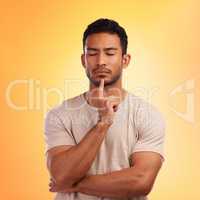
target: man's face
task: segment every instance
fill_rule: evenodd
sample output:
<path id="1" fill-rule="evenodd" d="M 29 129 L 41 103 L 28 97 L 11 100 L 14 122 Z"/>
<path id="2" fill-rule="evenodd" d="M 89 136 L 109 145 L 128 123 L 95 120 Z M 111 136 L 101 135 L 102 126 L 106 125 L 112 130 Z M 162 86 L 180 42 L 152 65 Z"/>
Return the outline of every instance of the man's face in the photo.
<path id="1" fill-rule="evenodd" d="M 90 81 L 96 86 L 98 86 L 100 82 L 100 79 L 104 78 L 105 86 L 114 84 L 121 77 L 123 65 L 123 61 L 122 50 L 120 42 L 120 39 L 117 34 L 103 33 L 94 33 L 96 34 L 92 34 L 87 37 L 86 42 L 84 49 L 84 53 L 82 56 L 82 62 L 85 68 L 86 72 L 87 75 Z"/>

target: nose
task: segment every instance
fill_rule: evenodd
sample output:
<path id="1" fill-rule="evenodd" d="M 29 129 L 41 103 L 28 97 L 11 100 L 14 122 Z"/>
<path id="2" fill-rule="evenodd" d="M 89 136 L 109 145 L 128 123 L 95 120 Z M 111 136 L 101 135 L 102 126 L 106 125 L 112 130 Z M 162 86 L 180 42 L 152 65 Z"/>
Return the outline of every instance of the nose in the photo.
<path id="1" fill-rule="evenodd" d="M 106 64 L 105 56 L 101 53 L 99 53 L 99 55 L 97 57 L 97 65 L 100 66 L 105 66 Z"/>

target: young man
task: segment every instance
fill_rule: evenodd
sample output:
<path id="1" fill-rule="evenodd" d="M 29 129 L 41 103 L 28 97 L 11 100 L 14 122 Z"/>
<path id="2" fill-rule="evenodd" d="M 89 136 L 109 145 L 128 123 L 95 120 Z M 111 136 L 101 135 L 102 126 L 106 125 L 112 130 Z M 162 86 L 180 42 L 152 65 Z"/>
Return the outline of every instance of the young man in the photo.
<path id="1" fill-rule="evenodd" d="M 51 176 L 50 187 L 50 191 L 57 192 L 56 196 L 56 200 L 73 200 L 102 199 L 106 200 L 117 199 L 124 199 L 145 200 L 151 189 L 164 159 L 163 153 L 164 135 L 164 122 L 159 112 L 152 106 L 140 98 L 128 92 L 122 88 L 122 71 L 128 66 L 131 57 L 127 52 L 127 36 L 125 31 L 117 22 L 107 19 L 99 19 L 88 26 L 83 35 L 83 53 L 81 57 L 82 63 L 90 83 L 88 91 L 73 98 L 64 101 L 63 104 L 49 111 L 46 118 L 45 127 L 45 132 L 47 147 L 47 166 Z"/>

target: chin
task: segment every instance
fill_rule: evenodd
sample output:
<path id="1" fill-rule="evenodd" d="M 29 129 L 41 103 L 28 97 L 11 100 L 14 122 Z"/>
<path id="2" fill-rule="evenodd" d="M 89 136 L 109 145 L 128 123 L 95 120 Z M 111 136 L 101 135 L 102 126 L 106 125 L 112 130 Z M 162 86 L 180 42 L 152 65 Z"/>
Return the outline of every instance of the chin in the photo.
<path id="1" fill-rule="evenodd" d="M 96 81 L 97 82 L 100 84 L 100 80 L 103 79 L 104 79 L 104 83 L 105 87 L 108 83 L 108 86 L 111 81 L 111 80 L 106 77 L 99 77 L 101 78 L 97 78 Z"/>
<path id="2" fill-rule="evenodd" d="M 101 78 L 102 79 L 104 79 L 104 86 L 110 86 L 116 83 L 119 79 L 121 74 L 119 74 L 119 75 L 111 79 L 112 78 L 104 75 L 101 75 L 96 77 L 92 77 L 88 76 L 89 80 L 97 87 L 99 86 Z"/>

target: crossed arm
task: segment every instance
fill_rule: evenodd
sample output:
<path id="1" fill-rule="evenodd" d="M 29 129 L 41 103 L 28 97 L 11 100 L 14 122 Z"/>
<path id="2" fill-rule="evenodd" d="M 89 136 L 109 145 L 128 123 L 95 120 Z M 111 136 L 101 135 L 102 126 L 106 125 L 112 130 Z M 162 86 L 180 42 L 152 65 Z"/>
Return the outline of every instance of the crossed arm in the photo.
<path id="1" fill-rule="evenodd" d="M 105 197 L 118 198 L 128 198 L 132 197 L 148 195 L 151 190 L 157 174 L 161 166 L 161 162 L 160 155 L 156 153 L 150 152 L 142 152 L 138 153 L 135 153 L 132 157 L 134 164 L 132 167 L 109 173 L 101 175 L 95 175 L 89 176 L 85 178 L 76 185 L 78 192 L 81 192 L 90 195 Z"/>
<path id="2" fill-rule="evenodd" d="M 89 160 L 82 159 L 82 163 L 86 167 L 78 169 L 83 171 L 80 173 L 75 172 L 73 175 L 73 167 L 70 168 L 71 174 L 70 178 L 70 173 L 60 182 L 54 179 L 51 183 L 50 187 L 52 192 L 64 192 L 68 193 L 73 192 L 80 192 L 88 195 L 105 197 L 118 198 L 126 198 L 147 195 L 151 190 L 156 177 L 162 164 L 161 159 L 159 154 L 152 152 L 137 152 L 132 155 L 132 163 L 130 168 L 123 169 L 118 171 L 114 171 L 106 174 L 86 176 L 88 168 L 91 164 L 95 155 L 96 151 L 95 150 Z M 75 153 L 78 161 L 80 154 L 84 155 L 84 151 L 87 146 L 86 142 L 94 140 L 95 134 L 95 130 L 93 130 L 93 136 L 88 135 L 87 138 L 83 139 L 81 146 L 71 148 L 71 155 Z M 74 161 L 70 162 L 68 159 L 68 167 L 72 162 L 77 163 Z M 81 148 L 80 152 L 76 149 Z M 56 173 L 51 174 L 55 177 Z M 67 157 L 67 153 L 63 154 Z M 70 149 L 68 153 L 70 156 Z M 51 165 L 54 167 L 57 165 Z M 56 167 L 57 170 L 60 169 Z"/>

